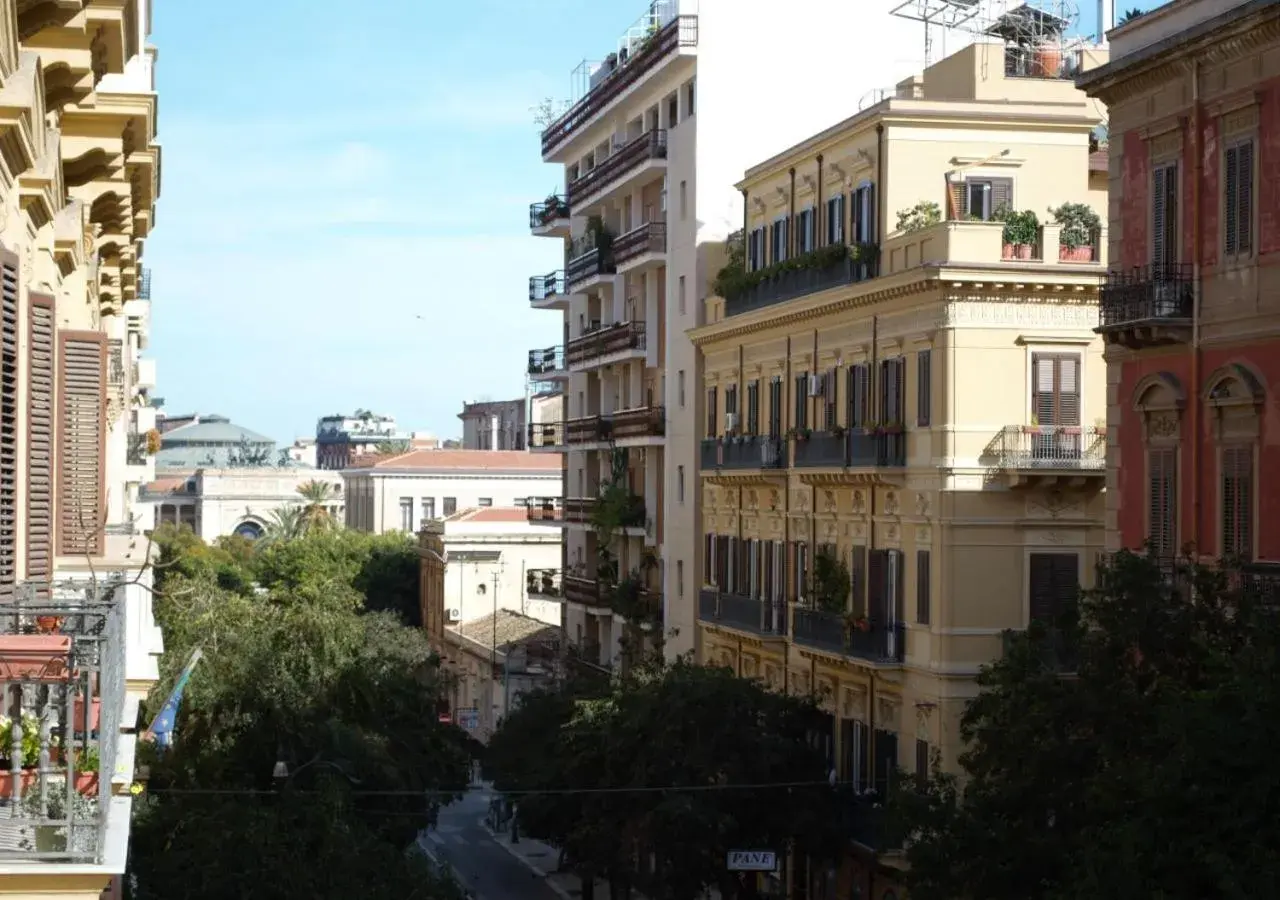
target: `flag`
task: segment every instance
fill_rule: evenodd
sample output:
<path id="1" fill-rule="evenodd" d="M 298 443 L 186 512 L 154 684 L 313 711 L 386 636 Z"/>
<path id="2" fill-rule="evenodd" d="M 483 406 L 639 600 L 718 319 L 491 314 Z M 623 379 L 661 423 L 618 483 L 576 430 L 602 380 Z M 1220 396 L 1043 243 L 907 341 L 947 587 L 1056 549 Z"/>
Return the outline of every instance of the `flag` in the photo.
<path id="1" fill-rule="evenodd" d="M 175 728 L 178 709 L 186 686 L 196 666 L 202 657 L 202 649 L 196 648 L 178 678 L 171 692 L 160 711 L 144 734 L 144 739 L 151 739 L 163 749 L 171 745 Z"/>

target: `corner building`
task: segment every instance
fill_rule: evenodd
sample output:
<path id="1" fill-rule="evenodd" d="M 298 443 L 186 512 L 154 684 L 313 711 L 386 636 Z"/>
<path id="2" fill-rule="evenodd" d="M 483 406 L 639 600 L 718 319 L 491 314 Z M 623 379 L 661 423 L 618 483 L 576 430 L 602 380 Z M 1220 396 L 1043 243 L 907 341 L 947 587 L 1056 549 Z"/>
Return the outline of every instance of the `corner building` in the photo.
<path id="1" fill-rule="evenodd" d="M 697 579 L 703 566 L 697 464 L 701 428 L 700 359 L 686 332 L 704 323 L 704 299 L 723 260 L 725 239 L 741 225 L 741 199 L 731 184 L 752 161 L 812 132 L 830 118 L 827 90 L 796 92 L 793 81 L 770 73 L 800 71 L 811 85 L 854 85 L 853 98 L 878 84 L 898 48 L 919 45 L 920 33 L 913 24 L 884 15 L 894 3 L 833 4 L 824 0 L 795 0 L 782 12 L 745 15 L 738 0 L 655 0 L 636 4 L 637 19 L 609 46 L 593 48 L 600 62 L 585 62 L 573 70 L 574 96 L 541 133 L 542 159 L 563 167 L 565 189 L 530 205 L 530 233 L 561 242 L 563 258 L 529 279 L 529 306 L 561 315 L 561 336 L 554 346 L 530 349 L 527 369 L 533 398 L 561 397 L 559 418 L 529 425 L 530 451 L 564 454 L 563 501 L 530 506 L 530 520 L 564 530 L 564 625 L 568 640 L 601 666 L 620 660 L 627 622 L 641 621 L 651 636 L 660 628 L 668 655 L 686 652 L 696 644 Z M 882 40 L 853 54 L 813 52 L 814 24 L 831 33 L 857 33 L 871 15 L 883 20 Z M 602 541 L 592 516 L 607 491 L 626 519 Z M 633 579 L 625 611 L 618 604 L 617 582 Z M 768 46 L 768 67 L 754 48 Z"/>
<path id="2" fill-rule="evenodd" d="M 883 792 L 895 767 L 923 770 L 935 755 L 951 770 L 962 747 L 958 723 L 981 666 L 1002 654 L 1004 638 L 1036 618 L 1049 623 L 1081 584 L 1089 585 L 1103 540 L 1106 375 L 1096 325 L 1108 243 L 1100 226 L 1052 222 L 1010 231 L 1001 209 L 1042 211 L 1069 203 L 1105 210 L 1107 167 L 1090 142 L 1101 112 L 1070 80 L 1005 74 L 1006 46 L 985 42 L 970 45 L 900 84 L 879 102 L 748 170 L 740 186 L 744 269 L 706 301 L 705 323 L 688 333 L 702 356 L 700 473 L 702 561 L 698 612 L 700 657 L 784 691 L 817 696 L 828 714 L 821 741 L 842 781 Z M 900 854 L 879 839 L 870 806 L 854 811 L 850 833 L 857 851 L 839 872 L 819 872 L 793 859 L 792 889 L 807 885 L 805 896 L 892 896 Z M 1087 69 L 1106 60 L 1105 48 L 1082 47 L 1075 64 Z M 833 562 L 843 585 L 814 575 Z"/>
<path id="3" fill-rule="evenodd" d="M 1280 232 L 1280 143 L 1280 8 L 1273 3 L 1181 0 L 1161 6 L 1111 31 L 1112 61 L 1082 78 L 1082 86 L 1111 109 L 1110 208 L 1111 272 L 1102 294 L 1100 331 L 1107 343 L 1109 427 L 1117 433 L 1107 457 L 1107 541 L 1109 549 L 1150 547 L 1153 554 L 1169 558 L 1188 548 L 1202 559 L 1238 558 L 1274 591 L 1280 576 L 1280 426 L 1272 413 L 1280 372 Z"/>

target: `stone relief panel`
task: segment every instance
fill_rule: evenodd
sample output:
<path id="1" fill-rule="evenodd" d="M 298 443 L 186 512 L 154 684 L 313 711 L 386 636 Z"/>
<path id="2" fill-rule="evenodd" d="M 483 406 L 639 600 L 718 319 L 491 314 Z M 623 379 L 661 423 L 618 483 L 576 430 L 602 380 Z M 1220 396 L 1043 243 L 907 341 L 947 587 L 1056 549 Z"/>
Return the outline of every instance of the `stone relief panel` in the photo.
<path id="1" fill-rule="evenodd" d="M 919 517 L 928 517 L 931 510 L 931 500 L 930 496 L 927 492 L 921 491 L 916 493 L 915 500 L 915 515 Z"/>
<path id="2" fill-rule="evenodd" d="M 867 703 L 868 695 L 865 687 L 858 685 L 843 688 L 841 698 L 840 713 L 843 718 L 860 720 L 865 722 L 867 718 Z"/>
<path id="3" fill-rule="evenodd" d="M 825 490 L 821 492 L 821 508 L 823 512 L 834 514 L 838 512 L 839 508 L 839 493 L 833 490 Z"/>
<path id="4" fill-rule="evenodd" d="M 808 514 L 810 507 L 810 490 L 806 488 L 792 488 L 790 502 L 790 511 L 794 514 Z"/>
<path id="5" fill-rule="evenodd" d="M 896 698 L 878 697 L 876 707 L 876 719 L 878 727 L 898 731 L 900 727 L 901 702 Z"/>
<path id="6" fill-rule="evenodd" d="M 1052 491 L 1043 495 L 1028 494 L 1025 501 L 1025 517 L 1031 519 L 1046 519 L 1075 518 L 1084 516 L 1086 511 L 1084 500 L 1065 495 L 1060 491 Z"/>
<path id="7" fill-rule="evenodd" d="M 854 490 L 852 497 L 852 510 L 855 515 L 865 515 L 867 511 L 867 498 L 864 490 Z"/>
<path id="8" fill-rule="evenodd" d="M 754 678 L 758 676 L 760 659 L 758 657 L 750 654 L 743 654 L 741 676 L 747 678 Z"/>
<path id="9" fill-rule="evenodd" d="M 764 673 L 764 680 L 766 684 L 771 690 L 780 691 L 782 688 L 783 681 L 781 668 L 776 665 L 766 663 Z"/>
<path id="10" fill-rule="evenodd" d="M 802 671 L 792 670 L 791 675 L 791 685 L 792 693 L 797 696 L 807 696 L 811 693 L 812 683 L 811 673 L 807 671 Z"/>
<path id="11" fill-rule="evenodd" d="M 915 529 L 915 542 L 919 545 L 928 545 L 932 542 L 930 526 L 920 526 Z"/>

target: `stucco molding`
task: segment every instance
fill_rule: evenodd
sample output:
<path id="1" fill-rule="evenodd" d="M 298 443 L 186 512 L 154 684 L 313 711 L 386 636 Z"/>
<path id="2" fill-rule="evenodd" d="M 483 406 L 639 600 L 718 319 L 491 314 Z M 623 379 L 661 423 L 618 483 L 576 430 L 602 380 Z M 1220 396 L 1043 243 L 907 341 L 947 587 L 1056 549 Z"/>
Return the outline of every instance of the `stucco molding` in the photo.
<path id="1" fill-rule="evenodd" d="M 1097 306 L 1093 303 L 1076 303 L 953 301 L 945 306 L 942 327 L 1013 327 L 1029 329 L 1056 329 L 1091 332 L 1098 322 Z"/>
<path id="2" fill-rule="evenodd" d="M 1229 363 L 1215 369 L 1206 379 L 1202 388 L 1201 399 L 1209 406 L 1232 406 L 1251 405 L 1260 406 L 1265 402 L 1266 392 L 1262 381 L 1252 369 L 1241 363 Z M 1244 392 L 1233 392 L 1224 395 L 1219 392 L 1221 388 L 1230 386 L 1231 382 L 1238 383 Z"/>
<path id="3" fill-rule="evenodd" d="M 1170 372 L 1161 371 L 1146 375 L 1137 382 L 1131 396 L 1132 407 L 1135 412 L 1166 411 L 1180 411 L 1186 407 L 1186 393 L 1179 379 Z M 1161 392 L 1166 392 L 1168 399 L 1161 402 L 1152 399 Z"/>

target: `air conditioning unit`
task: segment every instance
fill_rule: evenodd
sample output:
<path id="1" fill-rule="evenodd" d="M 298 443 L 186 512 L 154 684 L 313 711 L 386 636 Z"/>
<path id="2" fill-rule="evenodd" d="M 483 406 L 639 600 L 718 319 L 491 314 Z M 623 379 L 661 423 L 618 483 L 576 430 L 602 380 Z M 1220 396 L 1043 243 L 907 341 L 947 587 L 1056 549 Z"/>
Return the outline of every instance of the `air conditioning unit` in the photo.
<path id="1" fill-rule="evenodd" d="M 825 381 L 824 377 L 819 375 L 809 375 L 808 394 L 811 397 L 820 397 L 824 395 Z"/>
<path id="2" fill-rule="evenodd" d="M 446 619 L 450 622 L 456 622 L 460 621 L 461 611 L 459 608 L 450 608 L 446 610 Z"/>
<path id="3" fill-rule="evenodd" d="M 737 413 L 725 413 L 725 430 L 726 434 L 734 434 L 737 430 L 739 417 Z"/>

